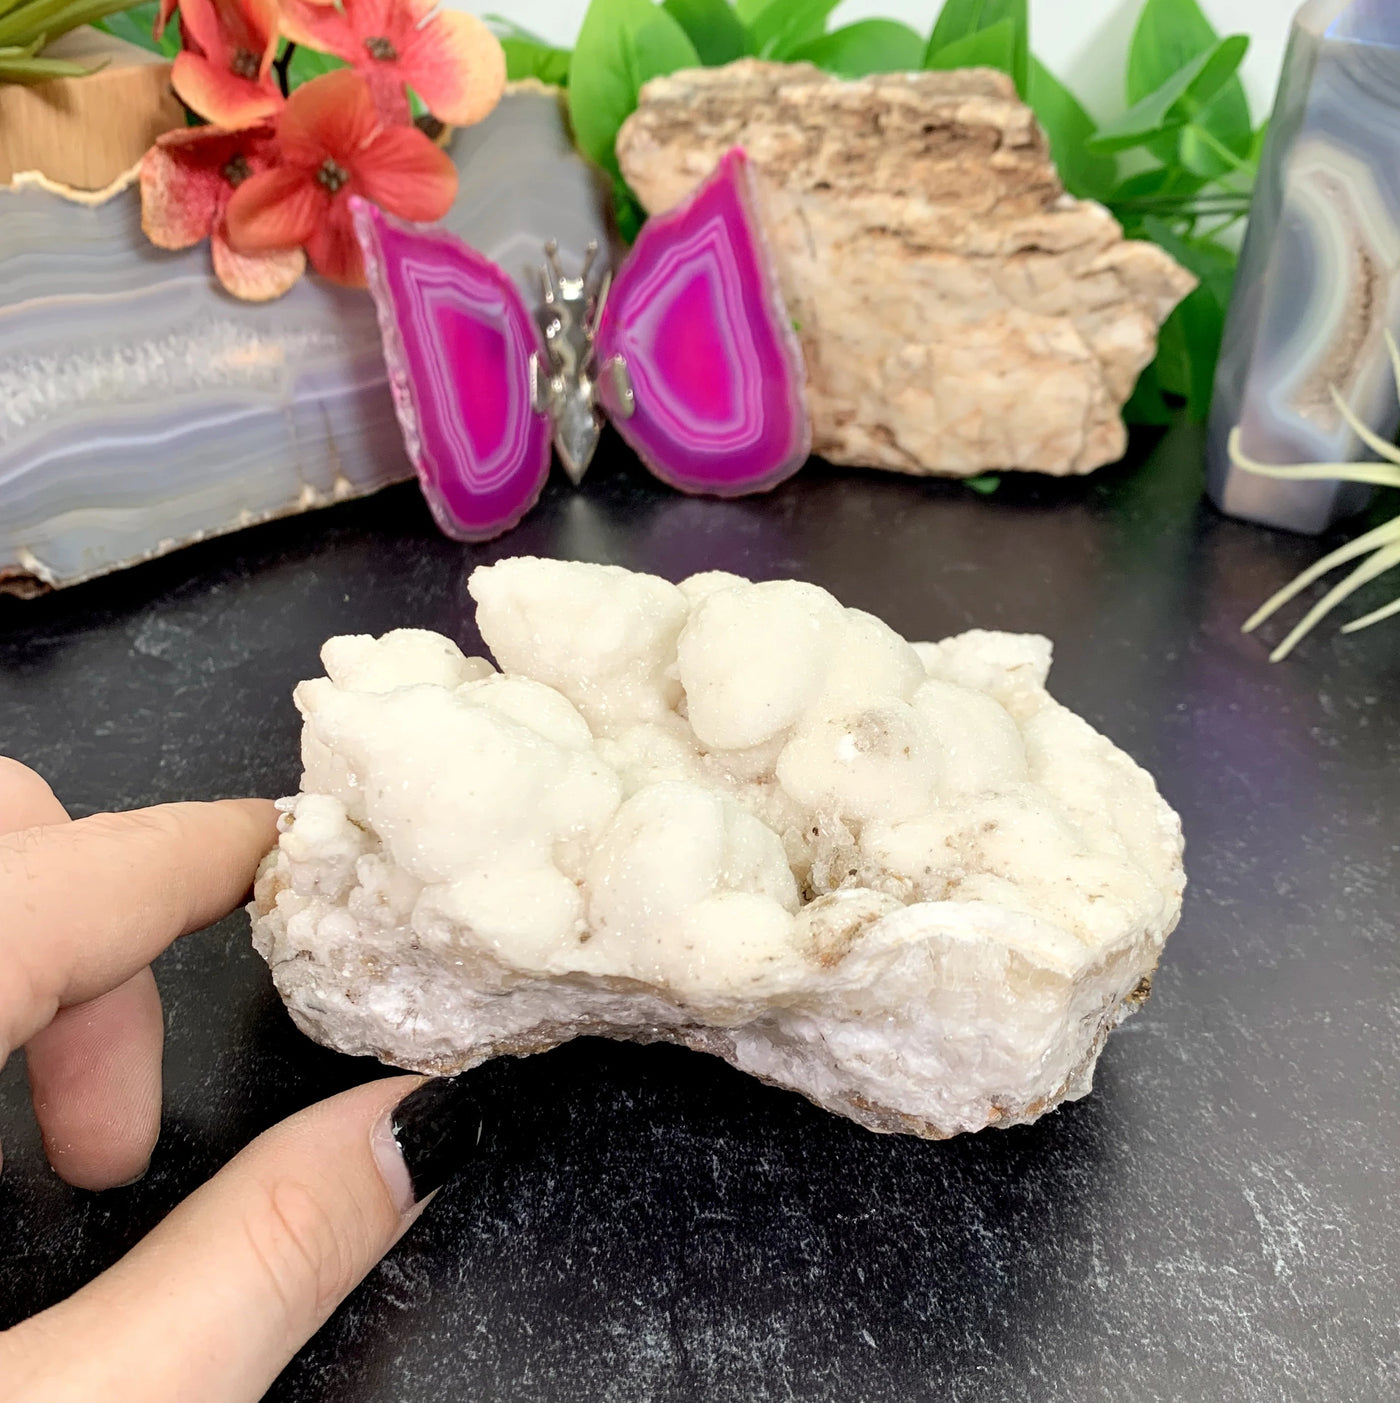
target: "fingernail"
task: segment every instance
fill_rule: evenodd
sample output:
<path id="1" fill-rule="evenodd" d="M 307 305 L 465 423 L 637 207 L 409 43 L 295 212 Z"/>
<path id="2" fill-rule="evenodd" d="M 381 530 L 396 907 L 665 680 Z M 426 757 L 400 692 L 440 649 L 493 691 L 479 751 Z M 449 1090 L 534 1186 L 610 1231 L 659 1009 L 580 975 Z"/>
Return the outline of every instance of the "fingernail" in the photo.
<path id="1" fill-rule="evenodd" d="M 482 1138 L 485 1123 L 476 1097 L 461 1077 L 432 1079 L 411 1092 L 384 1117 L 374 1134 L 374 1149 L 380 1167 L 403 1212 L 422 1201 L 472 1158 Z"/>

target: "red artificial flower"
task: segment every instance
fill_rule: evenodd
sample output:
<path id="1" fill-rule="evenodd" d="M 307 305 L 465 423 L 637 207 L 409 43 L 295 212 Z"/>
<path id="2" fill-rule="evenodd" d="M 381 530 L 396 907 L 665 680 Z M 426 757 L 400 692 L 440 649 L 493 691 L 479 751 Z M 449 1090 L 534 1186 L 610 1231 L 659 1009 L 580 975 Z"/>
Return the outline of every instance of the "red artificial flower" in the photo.
<path id="1" fill-rule="evenodd" d="M 479 121 L 494 109 L 505 89 L 506 67 L 503 48 L 487 27 L 475 16 L 455 11 L 434 12 L 436 0 L 344 0 L 341 7 L 308 0 L 283 0 L 282 30 L 289 39 L 343 59 L 364 76 L 386 123 L 408 123 L 411 114 L 405 88 L 410 86 L 435 117 L 448 125 L 465 126 Z"/>
<path id="2" fill-rule="evenodd" d="M 178 0 L 160 0 L 158 13 L 153 25 L 153 36 L 157 41 L 162 38 L 165 30 L 174 14 L 177 8 Z"/>
<path id="3" fill-rule="evenodd" d="M 305 258 L 300 248 L 251 257 L 233 251 L 227 240 L 226 211 L 235 190 L 248 179 L 275 167 L 278 157 L 275 135 L 270 124 L 232 132 L 210 127 L 185 128 L 166 133 L 147 151 L 140 168 L 143 230 L 156 246 L 182 250 L 210 237 L 214 270 L 223 287 L 245 301 L 264 301 L 280 296 L 294 284 L 304 270 Z"/>
<path id="4" fill-rule="evenodd" d="M 267 120 L 278 111 L 284 101 L 270 70 L 279 40 L 279 0 L 178 0 L 186 49 L 175 58 L 170 81 L 183 102 L 206 120 L 227 129 L 243 128 Z"/>
<path id="5" fill-rule="evenodd" d="M 253 176 L 237 188 L 228 207 L 229 242 L 234 249 L 251 256 L 304 245 L 314 267 L 329 279 L 350 286 L 364 286 L 364 269 L 349 209 L 350 195 L 360 195 L 408 221 L 427 222 L 441 218 L 451 206 L 457 190 L 457 171 L 449 157 L 415 126 L 383 126 L 366 81 L 350 68 L 329 73 L 298 87 L 288 100 L 277 127 L 279 167 Z"/>

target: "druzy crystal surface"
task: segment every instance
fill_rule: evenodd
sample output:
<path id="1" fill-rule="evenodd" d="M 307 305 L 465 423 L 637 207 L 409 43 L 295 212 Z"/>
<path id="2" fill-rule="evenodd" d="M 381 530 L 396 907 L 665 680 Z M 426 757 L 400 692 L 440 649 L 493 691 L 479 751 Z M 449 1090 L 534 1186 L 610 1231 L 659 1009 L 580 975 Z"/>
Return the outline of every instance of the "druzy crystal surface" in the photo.
<path id="1" fill-rule="evenodd" d="M 469 582 L 481 633 L 501 670 L 426 631 L 331 639 L 321 654 L 327 674 L 298 686 L 305 772 L 255 886 L 254 937 L 297 1024 L 322 1043 L 415 1070 L 452 1074 L 496 1055 L 538 1051 L 583 1034 L 679 1043 L 711 1053 L 872 1128 L 936 1136 L 1031 1120 L 1062 1100 L 1086 1094 L 1104 1038 L 1142 999 L 1183 897 L 1181 826 L 1142 768 L 1047 693 L 1048 640 L 983 631 L 918 646 L 811 584 L 710 573 L 676 583 L 611 567 L 516 557 L 476 571 Z"/>

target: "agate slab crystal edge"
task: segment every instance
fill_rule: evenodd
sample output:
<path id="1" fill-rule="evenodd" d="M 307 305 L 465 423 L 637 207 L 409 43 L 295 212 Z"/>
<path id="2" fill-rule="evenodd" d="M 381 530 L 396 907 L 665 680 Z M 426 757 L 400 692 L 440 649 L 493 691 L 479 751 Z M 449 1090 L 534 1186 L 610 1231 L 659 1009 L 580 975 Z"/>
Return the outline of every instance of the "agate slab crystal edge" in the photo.
<path id="1" fill-rule="evenodd" d="M 354 201 L 354 218 L 378 312 L 390 385 L 405 444 L 434 517 L 445 534 L 466 541 L 489 539 L 513 527 L 538 499 L 552 462 L 550 420 L 533 406 L 531 363 L 543 361 L 546 342 L 513 284 L 498 266 L 447 231 L 415 228 L 358 199 Z"/>
<path id="2" fill-rule="evenodd" d="M 743 152 L 727 152 L 709 178 L 681 206 L 651 221 L 609 282 L 570 281 L 578 308 L 577 342 L 563 336 L 548 269 L 543 273 L 543 301 L 533 310 L 501 268 L 449 232 L 406 225 L 359 201 L 354 217 L 380 319 L 390 380 L 405 441 L 437 520 L 447 534 L 463 540 L 485 540 L 512 528 L 536 501 L 548 474 L 552 438 L 575 479 L 585 469 L 603 412 L 646 466 L 665 483 L 688 493 L 732 496 L 768 490 L 798 470 L 811 450 L 804 363 L 763 237 L 751 173 Z M 573 461 L 580 415 L 592 428 L 582 462 Z"/>
<path id="3" fill-rule="evenodd" d="M 802 354 L 765 244 L 748 160 L 735 148 L 722 158 L 713 174 L 684 202 L 644 226 L 602 312 L 596 343 L 602 402 L 625 440 L 657 476 L 682 491 L 728 496 L 767 490 L 793 474 L 806 461 L 811 445 Z M 625 366 L 626 377 L 607 373 L 610 365 Z"/>
<path id="4" fill-rule="evenodd" d="M 412 475 L 389 390 L 372 301 L 367 295 L 306 277 L 284 298 L 265 304 L 239 303 L 222 292 L 212 276 L 207 245 L 173 253 L 154 248 L 142 232 L 139 192 L 130 186 L 81 202 L 32 184 L 0 188 L 0 554 L 0 589 L 31 593 L 79 582 L 229 531 L 373 492 Z M 565 262 L 581 261 L 589 243 L 608 244 L 606 184 L 575 151 L 557 91 L 520 85 L 480 125 L 453 131 L 448 150 L 460 172 L 458 200 L 442 224 L 491 258 L 527 292 L 537 285 L 539 249 L 552 238 Z"/>

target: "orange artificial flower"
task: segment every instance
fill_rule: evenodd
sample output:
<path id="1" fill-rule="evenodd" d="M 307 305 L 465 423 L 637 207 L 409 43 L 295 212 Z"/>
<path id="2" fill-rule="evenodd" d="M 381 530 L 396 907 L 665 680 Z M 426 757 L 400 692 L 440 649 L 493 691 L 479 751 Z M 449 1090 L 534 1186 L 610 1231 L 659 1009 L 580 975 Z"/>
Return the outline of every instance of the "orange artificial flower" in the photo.
<path id="1" fill-rule="evenodd" d="M 289 39 L 343 59 L 365 77 L 385 122 L 408 123 L 411 114 L 405 88 L 411 88 L 438 120 L 453 126 L 471 125 L 487 116 L 499 102 L 506 82 L 506 61 L 500 42 L 476 16 L 454 11 L 434 12 L 436 0 L 344 0 L 341 8 L 311 0 L 283 0 L 282 30 Z"/>
<path id="2" fill-rule="evenodd" d="M 279 0 L 179 0 L 185 50 L 174 59 L 171 78 L 174 89 L 184 103 L 209 122 L 229 130 L 250 126 L 274 116 L 284 103 L 271 70 L 279 39 Z"/>
<path id="3" fill-rule="evenodd" d="M 356 194 L 409 221 L 426 222 L 441 218 L 452 205 L 457 189 L 457 171 L 450 158 L 415 126 L 383 126 L 366 81 L 352 69 L 328 73 L 297 88 L 288 99 L 277 126 L 279 165 L 245 180 L 234 193 L 227 211 L 229 243 L 239 253 L 257 255 L 304 246 L 313 266 L 326 278 L 350 286 L 364 286 L 364 268 L 350 213 L 349 198 Z"/>
<path id="4" fill-rule="evenodd" d="M 211 127 L 181 128 L 163 135 L 147 152 L 140 167 L 143 230 L 156 246 L 168 249 L 184 249 L 210 237 L 215 275 L 228 291 L 246 301 L 264 301 L 283 295 L 304 271 L 305 257 L 300 248 L 255 256 L 234 253 L 227 242 L 226 211 L 234 192 L 244 181 L 277 165 L 278 153 L 273 129 L 266 125 L 231 132 Z"/>

